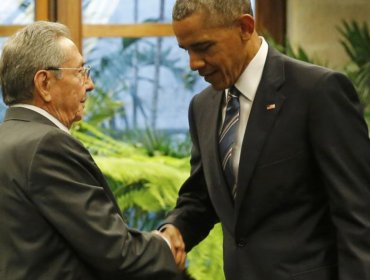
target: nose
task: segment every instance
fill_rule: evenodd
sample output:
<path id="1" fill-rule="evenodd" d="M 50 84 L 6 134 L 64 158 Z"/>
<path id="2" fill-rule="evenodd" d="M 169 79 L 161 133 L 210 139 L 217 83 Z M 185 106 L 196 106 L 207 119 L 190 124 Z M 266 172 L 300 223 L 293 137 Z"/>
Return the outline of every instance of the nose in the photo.
<path id="1" fill-rule="evenodd" d="M 95 85 L 94 82 L 93 82 L 91 77 L 89 76 L 85 82 L 85 85 L 86 91 L 91 91 L 95 89 Z"/>
<path id="2" fill-rule="evenodd" d="M 203 58 L 198 54 L 193 51 L 190 51 L 188 52 L 189 56 L 189 61 L 191 70 L 195 71 L 200 69 L 205 66 L 205 62 Z"/>

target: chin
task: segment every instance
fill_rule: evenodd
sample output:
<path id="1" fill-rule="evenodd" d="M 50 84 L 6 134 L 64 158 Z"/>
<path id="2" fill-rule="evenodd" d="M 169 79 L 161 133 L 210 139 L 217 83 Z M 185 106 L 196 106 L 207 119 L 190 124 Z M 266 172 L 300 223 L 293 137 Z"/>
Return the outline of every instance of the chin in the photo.
<path id="1" fill-rule="evenodd" d="M 219 91 L 224 90 L 229 87 L 223 84 L 217 84 L 211 83 L 212 87 L 216 90 L 220 90 Z"/>
<path id="2" fill-rule="evenodd" d="M 208 81 L 206 82 L 210 83 L 215 90 L 224 90 L 230 87 L 229 86 L 229 85 L 220 80 L 215 80 L 211 81 Z"/>
<path id="3" fill-rule="evenodd" d="M 77 122 L 82 120 L 83 116 L 82 114 L 76 114 L 75 118 L 74 118 L 73 122 Z"/>

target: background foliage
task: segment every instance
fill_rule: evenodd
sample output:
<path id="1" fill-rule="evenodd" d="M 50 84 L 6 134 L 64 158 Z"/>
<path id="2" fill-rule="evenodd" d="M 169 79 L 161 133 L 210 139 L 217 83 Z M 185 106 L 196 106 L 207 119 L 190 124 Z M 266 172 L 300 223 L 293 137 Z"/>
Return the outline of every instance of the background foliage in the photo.
<path id="1" fill-rule="evenodd" d="M 348 22 L 344 21 L 338 29 L 341 36 L 340 41 L 350 59 L 350 63 L 344 69 L 346 73 L 352 80 L 359 94 L 361 100 L 364 107 L 367 118 L 370 118 L 370 46 L 370 36 L 368 26 L 364 23 L 361 25 L 354 21 Z"/>

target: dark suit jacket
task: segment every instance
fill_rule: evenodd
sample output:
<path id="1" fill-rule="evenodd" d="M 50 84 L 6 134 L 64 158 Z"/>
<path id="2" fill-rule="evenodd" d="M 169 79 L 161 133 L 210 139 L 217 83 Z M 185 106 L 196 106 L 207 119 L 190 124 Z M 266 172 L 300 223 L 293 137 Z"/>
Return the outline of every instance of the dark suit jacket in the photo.
<path id="1" fill-rule="evenodd" d="M 293 60 L 278 53 L 270 48 L 260 84 L 257 91 L 244 137 L 240 159 L 237 192 L 235 204 L 232 200 L 225 182 L 219 158 L 217 141 L 221 115 L 222 93 L 209 87 L 193 98 L 189 111 L 190 131 L 193 143 L 191 158 L 191 175 L 181 188 L 176 208 L 165 222 L 175 224 L 182 232 L 188 251 L 203 239 L 216 222 L 221 221 L 224 235 L 224 269 L 227 280 L 335 280 L 360 280 L 370 279 L 370 142 L 357 95 L 350 81 L 343 75 L 326 69 Z M 275 109 L 267 110 L 268 104 L 275 104 Z"/>
<path id="2" fill-rule="evenodd" d="M 170 250 L 164 240 L 158 236 L 129 229 L 124 222 L 116 202 L 102 174 L 87 151 L 80 142 L 53 125 L 49 120 L 37 113 L 24 108 L 10 108 L 7 112 L 4 123 L 0 125 L 0 214 L 1 218 L 0 235 L 0 279 L 7 280 L 28 279 L 32 280 L 69 279 L 170 279 L 178 272 Z"/>

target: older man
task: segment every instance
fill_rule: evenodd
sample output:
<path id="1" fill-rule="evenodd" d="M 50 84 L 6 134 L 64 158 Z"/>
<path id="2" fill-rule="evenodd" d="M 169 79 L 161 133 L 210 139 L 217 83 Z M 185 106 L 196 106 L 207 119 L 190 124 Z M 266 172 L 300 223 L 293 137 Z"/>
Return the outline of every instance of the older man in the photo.
<path id="1" fill-rule="evenodd" d="M 70 39 L 68 29 L 62 24 L 46 22 L 37 22 L 28 26 L 12 36 L 5 46 L 1 57 L 0 74 L 4 102 L 9 106 L 4 123 L 0 125 L 0 214 L 1 218 L 0 235 L 0 279 L 5 280 L 28 279 L 85 279 L 173 279 L 178 273 L 171 251 L 164 238 L 155 232 L 145 233 L 129 229 L 125 224 L 115 200 L 101 172 L 83 145 L 72 137 L 69 132 L 71 125 L 82 118 L 84 106 L 88 92 L 94 89 L 94 85 L 89 76 L 90 68 L 84 65 L 84 61 L 76 46 Z"/>

